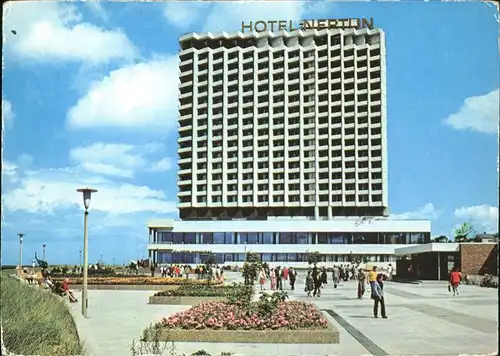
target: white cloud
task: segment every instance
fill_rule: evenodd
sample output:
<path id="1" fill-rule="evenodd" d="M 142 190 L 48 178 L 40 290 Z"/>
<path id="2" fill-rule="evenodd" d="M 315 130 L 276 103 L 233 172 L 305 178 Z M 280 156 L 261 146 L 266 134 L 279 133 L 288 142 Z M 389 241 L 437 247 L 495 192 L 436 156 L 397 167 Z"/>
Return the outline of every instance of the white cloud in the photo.
<path id="1" fill-rule="evenodd" d="M 67 117 L 67 122 L 70 128 L 76 129 L 81 128 L 112 127 L 144 129 L 171 129 L 176 127 L 178 91 L 178 57 L 171 57 L 163 60 L 156 60 L 123 67 L 113 71 L 102 80 L 91 85 L 86 95 L 80 99 L 76 105 L 69 110 Z"/>
<path id="2" fill-rule="evenodd" d="M 196 2 L 179 2 L 169 2 L 165 3 L 164 8 L 163 14 L 167 21 L 173 25 L 179 28 L 183 29 L 187 28 L 200 21 L 203 17 L 203 13 L 210 8 L 210 3 Z"/>
<path id="3" fill-rule="evenodd" d="M 500 104 L 499 93 L 499 88 L 484 95 L 466 98 L 459 111 L 451 115 L 444 120 L 444 123 L 452 127 L 457 130 L 468 130 L 491 134 L 495 134 L 498 132 L 499 120 L 499 108 Z"/>
<path id="4" fill-rule="evenodd" d="M 319 6 L 324 5 L 319 2 L 316 4 L 299 1 L 291 1 L 287 2 L 277 1 L 266 1 L 260 0 L 252 2 L 223 2 L 214 4 L 211 12 L 206 16 L 205 23 L 203 27 L 203 32 L 219 32 L 224 31 L 228 32 L 241 31 L 242 22 L 256 21 L 259 20 L 266 21 L 279 19 L 290 20 L 298 22 L 305 16 L 307 12 L 313 12 Z"/>
<path id="5" fill-rule="evenodd" d="M 105 22 L 109 20 L 110 15 L 109 14 L 99 1 L 85 1 L 84 3 L 87 8 L 91 11 L 93 15 L 100 19 L 100 20 Z"/>
<path id="6" fill-rule="evenodd" d="M 2 167 L 2 176 L 4 179 L 8 179 L 10 181 L 16 181 L 17 177 L 17 165 L 11 162 L 4 160 L 3 160 L 1 165 Z"/>
<path id="7" fill-rule="evenodd" d="M 157 160 L 150 159 L 149 156 L 165 149 L 164 145 L 154 144 L 150 144 L 142 146 L 123 144 L 95 143 L 94 144 L 75 148 L 70 151 L 70 159 L 79 167 L 88 172 L 108 176 L 125 177 L 130 178 L 134 177 L 135 173 L 140 170 L 149 171 L 165 171 L 171 168 L 170 160 L 168 157 Z"/>
<path id="8" fill-rule="evenodd" d="M 172 164 L 172 160 L 168 157 L 166 157 L 161 160 L 157 162 L 153 163 L 152 168 L 151 166 L 152 171 L 157 172 L 163 172 L 171 169 L 173 165 Z"/>
<path id="9" fill-rule="evenodd" d="M 11 102 L 5 99 L 2 99 L 2 130 L 12 128 L 15 115 L 13 111 Z"/>
<path id="10" fill-rule="evenodd" d="M 106 179 L 96 175 L 91 175 L 78 168 L 62 168 L 58 169 L 27 170 L 20 179 L 18 186 L 4 193 L 2 198 L 4 206 L 11 211 L 23 211 L 33 213 L 54 213 L 57 209 L 83 208 L 82 195 L 75 190 L 86 185 L 99 190 L 93 197 L 90 209 L 115 214 L 127 214 L 141 212 L 150 212 L 167 214 L 176 212 L 176 202 L 167 200 L 162 191 L 152 189 L 146 186 L 135 185 Z"/>
<path id="11" fill-rule="evenodd" d="M 280 19 L 298 21 L 302 19 L 307 14 L 312 15 L 324 11 L 327 3 L 331 6 L 331 2 L 321 1 L 311 2 L 287 1 L 269 1 L 260 0 L 256 1 L 220 2 L 208 4 L 197 2 L 170 2 L 165 4 L 164 15 L 167 21 L 174 26 L 191 31 L 214 32 L 219 32 L 223 31 L 230 32 L 241 30 L 242 20 L 243 22 L 263 20 L 264 21 Z"/>
<path id="12" fill-rule="evenodd" d="M 425 219 L 434 220 L 438 218 L 442 214 L 443 210 L 436 209 L 432 203 L 427 203 L 427 204 L 413 211 L 396 214 L 391 214 L 390 218 L 403 220 L 408 219 Z"/>
<path id="13" fill-rule="evenodd" d="M 470 222 L 474 228 L 478 233 L 486 232 L 491 233 L 498 233 L 498 208 L 487 205 L 478 205 L 480 206 L 462 207 L 454 210 L 454 216 L 460 219 Z"/>
<path id="14" fill-rule="evenodd" d="M 94 63 L 105 62 L 115 59 L 133 59 L 137 54 L 137 50 L 121 30 L 108 30 L 82 21 L 82 16 L 76 9 L 75 5 L 53 2 L 20 2 L 12 1 L 5 4 L 4 27 L 4 42 L 8 51 L 21 58 L 42 61 L 64 60 L 79 61 L 86 61 Z"/>

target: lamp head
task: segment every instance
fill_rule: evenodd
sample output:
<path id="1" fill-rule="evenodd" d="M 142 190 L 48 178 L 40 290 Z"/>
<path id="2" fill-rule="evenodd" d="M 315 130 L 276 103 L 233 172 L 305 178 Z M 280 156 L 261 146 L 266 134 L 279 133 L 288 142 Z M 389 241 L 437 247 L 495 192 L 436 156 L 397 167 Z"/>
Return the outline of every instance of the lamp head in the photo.
<path id="1" fill-rule="evenodd" d="M 89 206 L 90 206 L 91 196 L 92 193 L 96 193 L 97 191 L 96 189 L 86 188 L 81 188 L 76 190 L 79 192 L 83 193 L 83 199 L 85 210 L 88 210 Z"/>
<path id="2" fill-rule="evenodd" d="M 25 234 L 21 233 L 18 234 L 19 238 L 21 244 L 23 242 L 23 238 Z"/>

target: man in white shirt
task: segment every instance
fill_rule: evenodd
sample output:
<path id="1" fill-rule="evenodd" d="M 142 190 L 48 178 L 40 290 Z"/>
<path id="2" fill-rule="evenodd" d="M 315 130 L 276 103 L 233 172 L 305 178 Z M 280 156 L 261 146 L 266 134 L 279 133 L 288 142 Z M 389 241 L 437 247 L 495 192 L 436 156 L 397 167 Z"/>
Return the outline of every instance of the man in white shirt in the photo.
<path id="1" fill-rule="evenodd" d="M 387 272 L 388 272 L 387 275 L 387 280 L 391 281 L 392 280 L 393 268 L 391 264 L 389 262 Z"/>

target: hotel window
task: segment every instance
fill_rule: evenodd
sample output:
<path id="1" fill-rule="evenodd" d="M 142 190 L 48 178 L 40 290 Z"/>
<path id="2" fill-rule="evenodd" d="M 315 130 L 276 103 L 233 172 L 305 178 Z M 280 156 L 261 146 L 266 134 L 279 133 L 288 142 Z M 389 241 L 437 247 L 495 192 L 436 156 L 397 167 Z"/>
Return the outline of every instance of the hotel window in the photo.
<path id="1" fill-rule="evenodd" d="M 297 243 L 300 244 L 308 244 L 308 233 L 297 233 Z"/>
<path id="2" fill-rule="evenodd" d="M 158 235 L 159 235 L 158 238 L 159 241 L 157 242 L 164 243 L 171 243 L 173 240 L 173 234 L 169 232 L 159 232 Z"/>
<path id="3" fill-rule="evenodd" d="M 266 233 L 262 233 L 262 243 L 265 244 L 273 244 L 273 233 L 271 232 L 264 232 Z"/>
<path id="4" fill-rule="evenodd" d="M 204 232 L 202 235 L 202 243 L 205 244 L 212 244 L 213 242 L 213 233 L 208 233 Z"/>
<path id="5" fill-rule="evenodd" d="M 262 256 L 262 261 L 265 262 L 271 262 L 272 260 L 272 254 L 270 253 L 263 253 Z"/>
<path id="6" fill-rule="evenodd" d="M 184 233 L 184 243 L 189 244 L 195 244 L 196 242 L 196 233 Z"/>
<path id="7" fill-rule="evenodd" d="M 258 244 L 258 233 L 250 232 L 252 233 L 241 233 L 240 236 L 240 243 L 254 244 Z"/>
<path id="8" fill-rule="evenodd" d="M 213 233 L 213 243 L 216 244 L 224 244 L 225 240 L 225 233 L 223 232 L 217 232 Z"/>
<path id="9" fill-rule="evenodd" d="M 333 233 L 329 233 L 328 236 L 328 244 L 350 244 L 351 242 L 350 236 L 346 236 L 342 234 Z"/>
<path id="10" fill-rule="evenodd" d="M 235 242 L 235 233 L 231 232 L 226 232 L 225 235 L 225 244 L 234 244 Z"/>
<path id="11" fill-rule="evenodd" d="M 279 235 L 279 243 L 282 244 L 297 244 L 297 239 L 295 233 L 285 232 L 280 232 Z"/>
<path id="12" fill-rule="evenodd" d="M 173 233 L 173 243 L 176 244 L 183 244 L 184 242 L 184 234 L 182 233 Z"/>

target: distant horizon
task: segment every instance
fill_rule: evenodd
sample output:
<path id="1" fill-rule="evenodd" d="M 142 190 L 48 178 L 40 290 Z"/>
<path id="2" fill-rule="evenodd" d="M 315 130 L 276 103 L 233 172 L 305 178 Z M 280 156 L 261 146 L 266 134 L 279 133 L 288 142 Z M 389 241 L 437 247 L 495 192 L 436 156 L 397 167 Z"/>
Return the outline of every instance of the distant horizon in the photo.
<path id="1" fill-rule="evenodd" d="M 177 139 L 178 91 L 178 64 L 179 37 L 184 33 L 231 32 L 240 28 L 242 22 L 280 18 L 298 21 L 310 18 L 373 18 L 375 25 L 385 33 L 387 55 L 388 205 L 392 218 L 431 220 L 431 237 L 452 236 L 454 229 L 467 220 L 476 231 L 498 233 L 498 185 L 499 55 L 497 9 L 480 2 L 290 2 L 169 2 L 163 3 L 59 2 L 7 2 L 4 20 L 4 67 L 2 104 L 4 143 L 2 162 L 2 265 L 17 265 L 19 257 L 18 232 L 24 232 L 23 257 L 41 253 L 43 244 L 47 244 L 46 255 L 50 264 L 68 261 L 78 262 L 83 243 L 83 199 L 75 190 L 85 185 L 99 190 L 92 196 L 89 212 L 89 261 L 97 261 L 101 254 L 124 262 L 147 256 L 147 220 L 158 218 L 177 218 Z"/>

